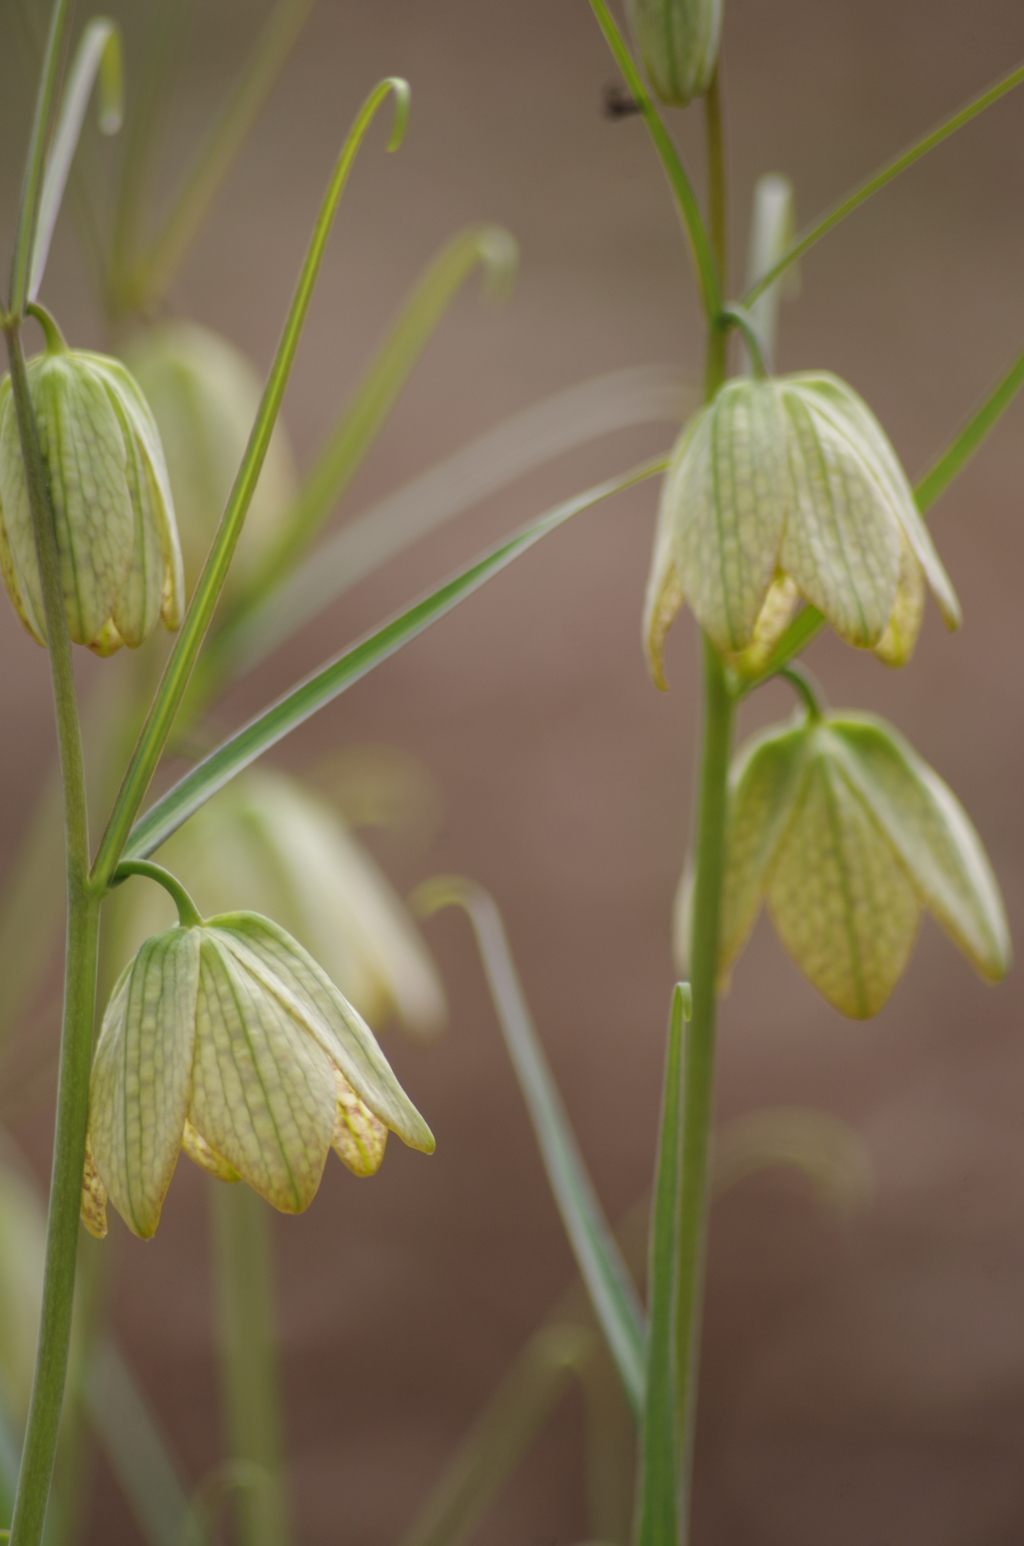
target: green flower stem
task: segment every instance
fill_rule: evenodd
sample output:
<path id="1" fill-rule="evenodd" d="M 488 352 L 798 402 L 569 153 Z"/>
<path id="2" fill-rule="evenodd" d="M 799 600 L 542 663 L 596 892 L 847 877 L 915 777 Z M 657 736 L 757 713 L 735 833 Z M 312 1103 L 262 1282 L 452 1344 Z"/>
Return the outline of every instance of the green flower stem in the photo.
<path id="1" fill-rule="evenodd" d="M 709 638 L 703 636 L 703 723 L 699 765 L 690 969 L 692 1012 L 685 1043 L 682 1072 L 683 1136 L 678 1228 L 678 1267 L 675 1340 L 680 1542 L 685 1546 L 689 1536 L 692 1465 L 696 1413 L 709 1196 L 710 1146 L 713 1101 L 716 998 L 729 769 L 736 704 L 724 663 Z M 708 164 L 710 181 L 717 184 L 711 207 L 726 208 L 720 96 L 708 97 Z M 705 376 L 706 401 L 711 401 L 725 377 L 724 333 L 716 318 L 709 324 Z"/>
<path id="2" fill-rule="evenodd" d="M 30 140 L 15 239 L 9 296 L 9 312 L 14 321 L 20 321 L 26 304 L 33 245 L 43 187 L 47 151 L 57 108 L 58 90 L 70 36 L 74 0 L 55 0 L 45 54 Z"/>
<path id="3" fill-rule="evenodd" d="M 940 126 L 923 137 L 865 181 L 792 245 L 783 255 L 747 292 L 742 303 L 747 307 L 811 247 L 861 204 L 932 149 L 1024 81 L 1024 65 L 1021 65 L 968 104 Z"/>
<path id="4" fill-rule="evenodd" d="M 274 1280 L 269 1209 L 249 1186 L 217 1183 L 211 1187 L 212 1219 L 219 1294 L 222 1387 L 226 1400 L 227 1434 L 232 1458 L 255 1467 L 261 1478 L 257 1485 L 239 1489 L 235 1505 L 240 1546 L 287 1546 L 291 1539 L 280 1416 L 281 1403 L 275 1354 Z"/>
<path id="5" fill-rule="evenodd" d="M 133 875 L 147 878 L 162 886 L 172 898 L 178 911 L 180 925 L 185 928 L 200 926 L 203 920 L 185 888 L 169 871 L 156 864 L 144 861 L 122 861 L 114 874 L 112 885 L 116 885 Z"/>
<path id="6" fill-rule="evenodd" d="M 172 727 L 219 598 L 260 473 L 281 404 L 334 217 L 353 162 L 371 122 L 384 100 L 393 92 L 396 99 L 395 118 L 389 150 L 400 144 L 408 112 L 408 83 L 390 77 L 379 84 L 364 103 L 342 147 L 323 202 L 245 454 L 194 595 L 128 767 L 97 854 L 93 874 L 97 887 L 106 888 L 113 874 Z"/>
<path id="7" fill-rule="evenodd" d="M 708 638 L 703 639 L 704 671 L 704 716 L 696 822 L 697 833 L 691 950 L 692 1019 L 687 1033 L 683 1071 L 683 1162 L 679 1223 L 679 1268 L 676 1331 L 678 1430 L 680 1438 L 681 1540 L 687 1539 L 700 1343 L 708 1195 L 709 1157 L 713 1095 L 716 994 L 728 780 L 735 707 L 721 659 Z"/>
<path id="8" fill-rule="evenodd" d="M 89 882 L 89 845 L 84 764 L 70 643 L 65 612 L 54 523 L 17 320 L 7 320 L 4 330 L 42 588 L 51 668 L 64 799 L 67 870 L 67 925 L 64 1008 L 41 1317 L 34 1384 L 26 1429 L 11 1537 L 16 1546 L 38 1546 L 42 1534 L 56 1449 L 68 1360 L 86 1137 L 98 956 L 99 898 Z"/>

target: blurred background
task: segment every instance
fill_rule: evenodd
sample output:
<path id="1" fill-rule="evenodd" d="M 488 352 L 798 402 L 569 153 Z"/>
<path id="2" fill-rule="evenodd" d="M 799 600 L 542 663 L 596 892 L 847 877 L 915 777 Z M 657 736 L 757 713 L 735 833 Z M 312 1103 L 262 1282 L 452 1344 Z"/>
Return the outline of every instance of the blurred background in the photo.
<path id="1" fill-rule="evenodd" d="M 696 1468 L 695 1546 L 1010 1546 L 1024 1536 L 1024 1050 L 1021 976 L 987 990 L 929 920 L 891 1004 L 870 1024 L 844 1022 L 805 985 L 762 918 L 722 1007 L 717 1104 L 722 1121 L 765 1106 L 807 1105 L 843 1116 L 863 1138 L 876 1172 L 872 1206 L 852 1218 L 823 1207 L 803 1177 L 774 1169 L 735 1186 L 713 1209 Z M 587 377 L 630 365 L 673 363 L 700 380 L 700 328 L 683 238 L 641 122 L 602 117 L 602 91 L 617 76 L 585 0 L 379 0 L 372 6 L 320 0 L 177 281 L 168 308 L 216 328 L 267 369 L 328 172 L 354 110 L 382 74 L 407 75 L 414 95 L 406 144 L 389 158 L 379 124 L 357 163 L 328 252 L 283 413 L 300 460 L 308 461 L 410 284 L 452 230 L 480 218 L 504 223 L 521 242 L 522 269 L 510 301 L 495 308 L 468 286 L 439 330 L 345 502 L 346 519 L 503 418 Z M 649 1183 L 670 985 L 670 911 L 690 821 L 698 680 L 693 622 L 681 618 L 669 640 L 667 697 L 650 687 L 638 638 L 656 495 L 648 484 L 565 527 L 308 725 L 276 755 L 279 766 L 302 771 L 338 748 L 387 745 L 417 758 L 436 796 L 437 816 L 370 842 L 399 889 L 451 869 L 485 884 L 502 910 L 533 1012 L 609 1216 L 619 1220 Z M 450 1028 L 428 1049 L 388 1032 L 385 1049 L 439 1140 L 432 1160 L 393 1145 L 377 1179 L 361 1182 L 330 1161 L 317 1201 L 302 1219 L 274 1218 L 290 1483 L 302 1543 L 397 1540 L 496 1383 L 575 1274 L 464 919 L 451 912 L 424 926 L 450 994 Z M 861 210 L 804 260 L 801 299 L 781 312 L 778 368 L 837 371 L 871 403 L 915 478 L 1024 344 L 1024 95 L 1003 102 Z M 732 291 L 742 288 L 751 188 L 763 171 L 789 174 L 803 225 L 894 152 L 1010 68 L 1024 53 L 1024 15 L 1017 1 L 727 0 L 722 62 L 731 164 Z M 1016 405 L 929 520 L 967 616 L 955 638 L 930 610 L 914 663 L 896 675 L 823 636 L 809 657 L 832 705 L 878 711 L 895 721 L 966 803 L 995 862 L 1016 939 L 1024 919 L 1024 727 L 1019 705 L 1024 638 L 1023 405 Z M 155 1240 L 142 1244 L 115 1221 L 106 1248 L 118 1334 L 191 1485 L 222 1455 L 204 1175 L 181 1163 Z M 556 501 L 669 445 L 669 424 L 619 432 L 521 479 L 369 579 L 236 688 L 217 713 L 225 730 L 483 547 Z M 566 1546 L 585 1537 L 583 1406 L 571 1392 L 485 1518 L 476 1537 L 498 1546 Z M 0 865 L 9 865 L 54 751 L 46 657 L 0 606 Z M 168 187 L 196 145 L 268 8 L 262 0 L 209 0 L 197 9 L 166 159 Z M 40 1013 L 13 1062 L 0 1113 L 44 1177 L 48 1166 L 56 1025 Z M 74 346 L 106 343 L 70 218 L 61 217 L 44 295 Z M 33 86 L 8 47 L 0 48 L 0 230 L 9 251 Z M 90 1484 L 88 1542 L 135 1542 L 138 1529 L 99 1455 Z M 772 686 L 742 710 L 741 733 L 790 712 L 790 694 Z M 699 185 L 703 128 L 696 108 L 669 116 Z M 129 94 L 145 3 L 124 12 Z M 83 684 L 110 667 L 80 657 Z"/>

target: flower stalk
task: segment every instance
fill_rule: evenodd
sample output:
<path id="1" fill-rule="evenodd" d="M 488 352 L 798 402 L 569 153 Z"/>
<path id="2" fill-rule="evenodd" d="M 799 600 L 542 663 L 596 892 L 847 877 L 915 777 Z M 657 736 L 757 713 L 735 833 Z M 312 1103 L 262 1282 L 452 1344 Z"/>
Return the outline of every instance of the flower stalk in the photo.
<path id="1" fill-rule="evenodd" d="M 17 317 L 8 317 L 3 326 L 28 493 L 47 629 L 65 813 L 67 897 L 66 976 L 42 1309 L 35 1375 L 10 1539 L 18 1546 L 39 1546 L 55 1455 L 67 1369 L 75 1279 L 79 1211 L 88 1114 L 89 1084 L 98 956 L 99 897 L 89 882 L 89 845 L 83 753 L 67 619 L 65 611 L 53 517 Z"/>

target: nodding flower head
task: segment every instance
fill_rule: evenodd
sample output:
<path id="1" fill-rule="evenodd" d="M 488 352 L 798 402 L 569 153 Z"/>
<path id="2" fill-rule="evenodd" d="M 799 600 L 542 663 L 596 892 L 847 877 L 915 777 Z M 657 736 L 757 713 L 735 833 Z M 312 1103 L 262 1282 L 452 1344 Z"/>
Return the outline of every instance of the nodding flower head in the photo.
<path id="1" fill-rule="evenodd" d="M 257 914 L 242 912 L 182 924 L 148 940 L 122 974 L 105 1013 L 91 1079 L 88 1147 L 82 1204 L 82 1219 L 94 1234 L 104 1234 L 107 1197 L 134 1233 L 146 1239 L 155 1232 L 180 1149 L 222 1181 L 245 1181 L 278 1210 L 303 1212 L 317 1191 L 328 1151 L 332 1146 L 352 1171 L 367 1176 L 379 1168 L 389 1128 L 413 1148 L 432 1153 L 434 1138 L 400 1086 L 367 1025 L 312 958 L 284 930 Z"/>
<path id="2" fill-rule="evenodd" d="M 46 352 L 28 361 L 27 372 L 54 517 L 65 608 L 71 639 L 101 655 L 142 644 L 160 620 L 171 630 L 180 624 L 184 602 L 182 567 L 172 497 L 158 431 L 142 392 L 123 364 L 103 355 L 67 349 L 54 324 L 46 317 Z M 21 622 L 40 643 L 46 643 L 46 625 L 30 508 L 10 378 L 0 383 L 0 570 Z"/>
<path id="3" fill-rule="evenodd" d="M 821 373 L 768 379 L 741 378 L 730 382 L 683 429 L 664 483 L 645 611 L 644 635 L 652 677 L 663 688 L 662 653 L 667 629 L 685 599 L 720 652 L 743 666 L 766 655 L 803 598 L 819 609 L 842 639 L 857 647 L 873 650 L 886 664 L 901 665 L 910 657 L 920 627 L 926 580 L 949 628 L 961 622 L 959 603 L 915 504 L 910 485 L 880 425 L 857 394 L 838 378 Z"/>
<path id="4" fill-rule="evenodd" d="M 835 1008 L 854 1019 L 873 1015 L 883 1006 L 906 966 L 922 909 L 928 909 L 986 980 L 1003 978 L 1010 964 L 1010 937 L 999 889 L 975 829 L 951 790 L 889 724 L 868 715 L 843 714 L 809 718 L 764 732 L 739 753 L 731 773 L 719 969 L 725 975 L 743 947 L 764 899 L 782 942 L 802 972 Z"/>

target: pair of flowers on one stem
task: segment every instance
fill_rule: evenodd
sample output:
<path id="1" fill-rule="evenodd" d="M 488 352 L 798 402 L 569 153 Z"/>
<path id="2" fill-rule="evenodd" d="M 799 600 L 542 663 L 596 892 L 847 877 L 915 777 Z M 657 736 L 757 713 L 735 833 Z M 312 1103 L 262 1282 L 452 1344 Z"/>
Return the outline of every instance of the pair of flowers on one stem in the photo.
<path id="1" fill-rule="evenodd" d="M 819 608 L 841 638 L 896 667 L 910 659 L 921 625 L 926 581 L 951 629 L 961 622 L 959 603 L 919 513 L 903 470 L 880 425 L 856 393 L 833 375 L 814 374 L 767 380 L 732 380 L 684 429 L 663 489 L 645 616 L 645 639 L 652 676 L 661 687 L 664 635 L 685 597 L 711 641 L 743 680 L 763 670 L 802 599 Z M 731 773 L 720 965 L 724 976 L 742 948 L 764 897 L 786 949 L 813 984 L 844 1014 L 864 1018 L 882 1007 L 906 966 L 922 907 L 929 909 L 986 979 L 999 979 L 1010 966 L 1010 939 L 999 890 L 975 830 L 951 791 L 890 726 L 865 716 L 826 716 L 814 709 L 797 724 L 768 732 L 741 752 Z"/>

